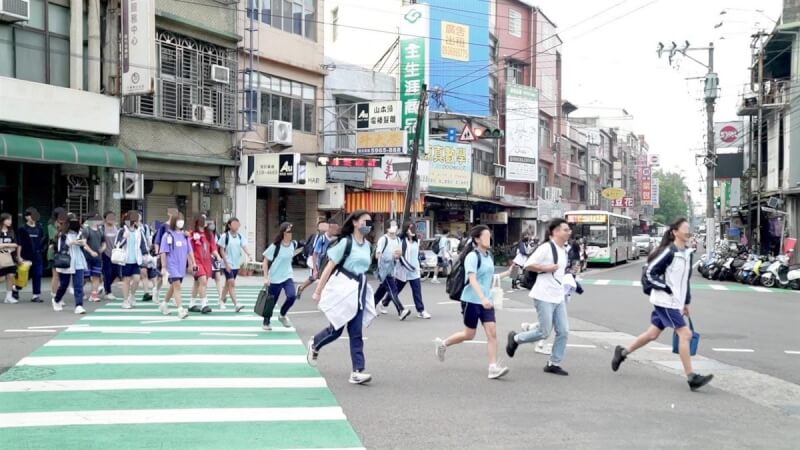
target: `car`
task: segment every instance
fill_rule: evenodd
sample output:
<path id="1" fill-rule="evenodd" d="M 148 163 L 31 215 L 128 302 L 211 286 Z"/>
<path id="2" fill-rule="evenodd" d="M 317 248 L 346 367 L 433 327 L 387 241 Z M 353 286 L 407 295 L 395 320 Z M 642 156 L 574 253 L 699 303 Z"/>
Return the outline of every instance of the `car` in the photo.
<path id="1" fill-rule="evenodd" d="M 433 244 L 438 238 L 434 239 L 428 239 L 420 242 L 420 259 L 421 277 L 424 278 L 433 274 L 434 271 L 438 270 L 438 257 L 432 250 Z"/>
<path id="2" fill-rule="evenodd" d="M 649 255 L 653 248 L 653 243 L 649 235 L 635 235 L 632 239 L 638 250 L 640 255 Z"/>

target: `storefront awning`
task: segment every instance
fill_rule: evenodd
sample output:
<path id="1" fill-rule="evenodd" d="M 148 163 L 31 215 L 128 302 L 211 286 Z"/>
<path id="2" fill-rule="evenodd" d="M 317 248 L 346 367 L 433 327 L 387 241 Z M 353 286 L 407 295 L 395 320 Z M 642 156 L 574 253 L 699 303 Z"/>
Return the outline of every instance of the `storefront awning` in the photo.
<path id="1" fill-rule="evenodd" d="M 436 194 L 426 193 L 425 195 L 428 197 L 441 199 L 448 200 L 470 202 L 476 203 L 477 202 L 482 202 L 502 206 L 516 208 L 530 208 L 532 205 L 523 205 L 500 201 L 496 200 L 492 200 L 480 197 L 472 196 L 457 196 Z"/>
<path id="2" fill-rule="evenodd" d="M 4 159 L 29 162 L 43 163 L 72 164 L 133 170 L 137 169 L 137 160 L 135 155 L 131 152 L 124 151 L 116 147 L 69 141 L 37 138 L 10 134 L 0 134 L 0 159 Z"/>
<path id="3" fill-rule="evenodd" d="M 405 204 L 405 192 L 383 191 L 365 191 L 363 192 L 347 192 L 345 198 L 346 212 L 351 213 L 357 210 L 366 210 L 372 213 L 381 213 L 402 212 Z M 412 205 L 411 213 L 422 213 L 424 210 L 424 202 L 421 198 Z"/>

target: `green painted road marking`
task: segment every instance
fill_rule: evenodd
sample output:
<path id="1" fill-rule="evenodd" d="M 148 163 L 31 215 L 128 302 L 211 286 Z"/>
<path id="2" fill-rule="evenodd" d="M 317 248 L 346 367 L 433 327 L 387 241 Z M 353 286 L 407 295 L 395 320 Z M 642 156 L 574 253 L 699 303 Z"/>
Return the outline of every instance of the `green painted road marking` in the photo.
<path id="1" fill-rule="evenodd" d="M 117 355 L 176 355 L 199 354 L 244 355 L 306 355 L 306 348 L 302 345 L 288 345 L 286 346 L 192 346 L 187 347 L 165 346 L 154 346 L 96 347 L 64 347 L 46 346 L 39 349 L 30 355 L 35 357 L 44 356 L 99 356 L 112 354 Z"/>
<path id="2" fill-rule="evenodd" d="M 257 364 L 158 364 L 108 365 L 100 364 L 88 366 L 83 365 L 65 366 L 15 366 L 0 375 L 0 381 L 41 380 L 117 379 L 164 378 L 195 378 L 280 377 L 320 377 L 319 371 L 305 364 L 277 364 L 273 365 Z"/>
<path id="3" fill-rule="evenodd" d="M 129 339 L 150 340 L 173 339 L 198 339 L 202 338 L 211 339 L 242 339 L 265 340 L 299 339 L 296 334 L 288 333 L 270 333 L 262 330 L 258 332 L 243 332 L 217 333 L 213 335 L 203 335 L 200 333 L 192 333 L 172 331 L 152 331 L 147 334 L 131 333 L 108 333 L 88 331 L 62 333 L 58 335 L 58 340 L 111 339 Z M 248 336 L 239 336 L 239 334 Z"/>

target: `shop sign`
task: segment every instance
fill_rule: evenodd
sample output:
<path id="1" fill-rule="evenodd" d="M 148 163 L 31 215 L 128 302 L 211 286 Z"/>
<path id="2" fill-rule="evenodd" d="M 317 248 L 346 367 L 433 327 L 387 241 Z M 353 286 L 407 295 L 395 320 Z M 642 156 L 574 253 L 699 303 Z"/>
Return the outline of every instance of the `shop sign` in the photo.
<path id="1" fill-rule="evenodd" d="M 401 127 L 400 119 L 401 105 L 400 101 L 383 101 L 379 102 L 360 103 L 356 104 L 356 130 L 396 129 Z"/>
<path id="2" fill-rule="evenodd" d="M 364 155 L 395 154 L 406 154 L 406 132 L 403 130 L 383 130 L 381 131 L 362 131 L 356 132 L 356 153 Z"/>
<path id="3" fill-rule="evenodd" d="M 258 186 L 267 187 L 283 187 L 299 189 L 321 190 L 325 189 L 327 177 L 326 168 L 315 163 L 303 161 L 300 154 L 291 153 L 287 154 L 265 154 L 249 155 L 247 159 L 248 181 Z"/>
<path id="4" fill-rule="evenodd" d="M 605 198 L 609 200 L 616 200 L 625 197 L 625 190 L 621 188 L 612 187 L 608 187 L 601 192 L 601 195 Z"/>
<path id="5" fill-rule="evenodd" d="M 606 223 L 608 216 L 599 214 L 592 215 L 590 214 L 586 215 L 582 214 L 572 214 L 568 215 L 566 219 L 568 223 L 576 223 L 580 224 L 589 223 Z"/>
<path id="6" fill-rule="evenodd" d="M 121 66 L 121 92 L 122 96 L 153 94 L 155 87 L 156 53 L 155 36 L 155 0 L 121 0 Z"/>
<path id="7" fill-rule="evenodd" d="M 427 185 L 430 192 L 468 192 L 470 188 L 472 175 L 472 145 L 440 141 L 430 141 L 427 153 L 424 157 L 430 164 L 428 176 L 421 176 L 422 185 Z"/>
<path id="8" fill-rule="evenodd" d="M 639 175 L 640 184 L 640 189 L 641 205 L 651 205 L 652 201 L 652 172 L 650 166 L 643 166 L 639 168 L 640 176 Z"/>
<path id="9" fill-rule="evenodd" d="M 623 208 L 630 208 L 634 206 L 634 201 L 633 197 L 625 197 L 620 199 L 614 200 L 612 202 L 612 207 Z"/>
<path id="10" fill-rule="evenodd" d="M 481 224 L 493 225 L 496 224 L 508 224 L 508 213 L 504 211 L 503 212 L 491 213 L 481 213 L 480 220 Z"/>
<path id="11" fill-rule="evenodd" d="M 441 57 L 447 59 L 469 62 L 469 26 L 450 22 L 441 21 L 441 34 L 442 38 L 441 49 Z"/>
<path id="12" fill-rule="evenodd" d="M 505 132 L 506 158 L 506 180 L 515 181 L 532 182 L 538 180 L 538 155 L 539 151 L 538 144 L 539 140 L 538 133 L 538 119 L 531 117 L 531 111 L 539 111 L 539 91 L 535 88 L 509 84 L 506 89 L 506 128 Z"/>
<path id="13" fill-rule="evenodd" d="M 430 18 L 428 5 L 420 4 L 410 4 L 400 9 L 403 14 L 400 25 L 400 99 L 402 103 L 401 127 L 407 131 L 407 148 L 412 148 L 414 136 L 419 125 L 421 149 L 426 148 L 429 115 L 426 108 L 422 124 L 417 124 L 419 104 L 423 85 L 427 85 L 429 80 L 429 48 Z"/>

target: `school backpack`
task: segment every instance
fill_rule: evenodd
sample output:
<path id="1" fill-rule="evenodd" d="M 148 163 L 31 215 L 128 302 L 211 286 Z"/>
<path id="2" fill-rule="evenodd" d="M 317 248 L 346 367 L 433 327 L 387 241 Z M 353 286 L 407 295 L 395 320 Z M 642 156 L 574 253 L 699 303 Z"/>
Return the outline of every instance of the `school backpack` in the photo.
<path id="1" fill-rule="evenodd" d="M 307 239 L 304 244 L 303 253 L 303 257 L 306 259 L 310 258 L 314 251 L 317 240 L 322 236 L 318 233 L 312 233 Z"/>
<path id="2" fill-rule="evenodd" d="M 441 238 L 438 238 L 434 240 L 431 250 L 438 256 L 441 250 L 440 245 Z"/>
<path id="3" fill-rule="evenodd" d="M 528 290 L 532 289 L 536 282 L 539 273 L 527 270 L 525 270 L 525 274 L 523 278 L 520 282 L 520 284 L 523 288 Z M 550 244 L 551 247 L 554 264 L 558 264 L 558 255 L 557 251 L 556 246 L 552 241 L 547 241 L 546 244 Z"/>
<path id="4" fill-rule="evenodd" d="M 462 293 L 467 283 L 465 273 L 464 262 L 469 252 L 456 261 L 446 281 L 446 292 L 451 300 L 460 301 Z M 477 268 L 479 269 L 481 265 L 481 257 L 477 250 L 477 249 L 471 251 L 474 252 L 478 258 Z"/>

